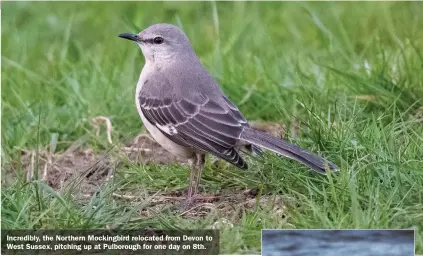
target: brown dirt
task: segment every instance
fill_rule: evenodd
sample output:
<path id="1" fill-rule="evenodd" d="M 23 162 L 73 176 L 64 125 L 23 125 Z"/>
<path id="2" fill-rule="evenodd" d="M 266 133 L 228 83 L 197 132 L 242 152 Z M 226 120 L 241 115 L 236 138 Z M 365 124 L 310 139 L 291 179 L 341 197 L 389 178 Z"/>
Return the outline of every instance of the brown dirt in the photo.
<path id="1" fill-rule="evenodd" d="M 177 158 L 162 147 L 147 134 L 143 133 L 137 136 L 134 140 L 126 145 L 123 150 L 128 159 L 135 163 L 150 164 L 148 163 L 165 164 L 180 162 L 184 162 L 187 160 L 183 159 Z"/>
<path id="2" fill-rule="evenodd" d="M 188 217 L 197 218 L 214 211 L 218 216 L 233 219 L 238 219 L 242 217 L 242 211 L 247 210 L 260 209 L 267 210 L 276 216 L 284 217 L 286 199 L 285 201 L 282 196 L 278 195 L 273 196 L 263 195 L 258 199 L 257 189 L 247 189 L 242 191 L 226 191 L 221 194 L 213 196 L 216 198 L 212 201 L 199 203 L 194 207 L 181 214 Z"/>
<path id="3" fill-rule="evenodd" d="M 90 195 L 112 174 L 113 168 L 110 158 L 107 154 L 103 155 L 95 155 L 91 149 L 83 151 L 66 152 L 62 154 L 51 154 L 46 150 L 41 150 L 39 153 L 38 172 L 39 178 L 45 181 L 50 186 L 57 191 L 62 191 L 68 184 L 76 179 L 80 179 L 79 190 L 83 192 L 85 196 Z M 22 168 L 26 173 L 27 181 L 32 181 L 34 178 L 34 171 L 36 163 L 35 158 L 35 151 L 23 151 L 21 156 Z"/>
<path id="4" fill-rule="evenodd" d="M 46 149 L 40 151 L 38 165 L 39 177 L 55 190 L 59 192 L 77 179 L 77 191 L 81 191 L 81 195 L 73 195 L 77 198 L 88 200 L 96 190 L 112 176 L 115 168 L 120 162 L 111 154 L 95 154 L 92 149 L 81 150 L 76 147 L 60 154 L 52 154 Z M 257 199 L 257 192 L 253 190 L 229 191 L 212 195 L 202 194 L 202 199 L 199 199 L 195 207 L 183 213 L 185 217 L 194 218 L 199 217 L 211 212 L 215 212 L 226 217 L 240 215 L 243 209 L 252 209 L 256 207 L 267 208 L 278 215 L 283 216 L 284 207 L 281 198 L 273 196 L 262 196 L 260 200 Z M 176 158 L 154 141 L 148 134 L 142 133 L 121 148 L 117 154 L 126 156 L 132 163 L 145 164 L 154 163 L 163 164 L 187 162 L 186 160 Z M 114 193 L 114 197 L 123 200 L 149 200 L 150 204 L 141 214 L 140 218 L 145 218 L 156 214 L 171 204 L 180 205 L 184 199 L 181 192 L 172 192 L 167 194 L 146 195 L 140 196 L 126 195 Z M 21 158 L 21 168 L 26 171 L 27 181 L 33 180 L 36 154 L 34 150 L 23 150 Z M 251 125 L 255 128 L 269 133 L 275 136 L 280 137 L 284 135 L 286 127 L 277 123 L 267 122 L 252 122 Z M 13 163 L 15 169 L 18 163 Z"/>
<path id="5" fill-rule="evenodd" d="M 279 138 L 284 136 L 287 130 L 286 125 L 280 123 L 272 122 L 250 121 L 252 122 L 249 122 L 251 126 L 252 127 L 263 132 L 266 132 L 274 136 Z"/>
<path id="6" fill-rule="evenodd" d="M 139 216 L 132 220 L 148 219 L 163 211 L 168 211 L 169 205 L 173 212 L 188 218 L 197 219 L 209 214 L 213 213 L 221 218 L 226 219 L 226 223 L 214 223 L 218 225 L 222 224 L 231 226 L 231 221 L 235 221 L 240 219 L 244 210 L 253 210 L 257 208 L 271 212 L 274 217 L 281 218 L 285 218 L 285 213 L 286 205 L 291 203 L 289 198 L 279 195 L 263 195 L 258 199 L 257 189 L 247 189 L 245 190 L 227 190 L 217 194 L 210 194 L 202 193 L 198 196 L 195 204 L 188 210 L 180 211 L 185 199 L 181 192 L 174 192 L 149 195 L 136 196 L 128 195 L 114 194 L 115 197 L 133 201 L 149 202 L 147 206 L 143 208 Z"/>

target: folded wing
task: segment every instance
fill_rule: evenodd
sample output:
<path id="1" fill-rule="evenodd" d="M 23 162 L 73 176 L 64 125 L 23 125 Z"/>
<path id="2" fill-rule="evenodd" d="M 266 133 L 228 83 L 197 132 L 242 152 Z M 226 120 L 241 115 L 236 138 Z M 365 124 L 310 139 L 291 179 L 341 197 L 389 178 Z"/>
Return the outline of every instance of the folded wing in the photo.
<path id="1" fill-rule="evenodd" d="M 145 117 L 150 122 L 160 129 L 170 140 L 187 147 L 191 147 L 204 152 L 208 152 L 229 162 L 240 168 L 247 169 L 247 165 L 235 149 L 238 140 L 247 122 L 240 113 L 233 114 L 235 111 L 227 106 L 223 106 L 205 95 L 199 93 L 197 97 L 189 97 L 179 98 L 168 94 L 163 98 L 156 97 L 147 90 L 142 90 L 138 98 L 138 102 Z"/>

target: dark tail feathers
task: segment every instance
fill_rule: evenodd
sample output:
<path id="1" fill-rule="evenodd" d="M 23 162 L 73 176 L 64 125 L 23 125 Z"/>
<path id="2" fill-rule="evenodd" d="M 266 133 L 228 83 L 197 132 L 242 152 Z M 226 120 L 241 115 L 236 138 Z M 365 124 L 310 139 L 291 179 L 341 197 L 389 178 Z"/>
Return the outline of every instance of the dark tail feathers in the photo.
<path id="1" fill-rule="evenodd" d="M 306 165 L 316 171 L 320 173 L 326 173 L 327 168 L 328 169 L 333 171 L 337 171 L 338 167 L 334 164 L 317 155 L 306 150 L 300 147 L 262 132 L 253 129 L 246 126 L 241 135 L 240 139 L 245 141 L 262 147 L 287 157 L 293 159 Z"/>

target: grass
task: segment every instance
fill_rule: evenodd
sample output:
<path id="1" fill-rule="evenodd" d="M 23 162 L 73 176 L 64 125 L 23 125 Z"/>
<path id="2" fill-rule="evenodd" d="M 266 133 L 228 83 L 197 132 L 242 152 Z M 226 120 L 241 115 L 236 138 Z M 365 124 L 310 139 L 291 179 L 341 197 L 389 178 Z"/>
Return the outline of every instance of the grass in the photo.
<path id="1" fill-rule="evenodd" d="M 284 2 L 156 2 L 128 3 L 98 2 L 2 2 L 2 67 L 1 72 L 2 94 L 2 228 L 98 228 L 109 227 L 206 228 L 225 218 L 234 225 L 221 225 L 221 254 L 260 254 L 260 230 L 264 228 L 416 228 L 416 252 L 423 254 L 423 36 L 421 31 L 423 4 L 418 2 L 328 3 Z M 300 136 L 288 132 L 284 137 L 313 151 L 320 152 L 340 166 L 340 174 L 323 177 L 294 162 L 269 154 L 262 161 L 250 162 L 251 170 L 243 171 L 224 164 L 207 163 L 200 189 L 210 194 L 222 191 L 241 191 L 247 188 L 257 189 L 261 195 L 283 196 L 284 215 L 276 215 L 272 203 L 247 208 L 241 207 L 233 214 L 214 211 L 192 218 L 180 215 L 166 207 L 145 218 L 139 217 L 142 210 L 149 210 L 148 200 L 126 200 L 114 197 L 113 192 L 127 192 L 152 195 L 158 191 L 170 192 L 187 188 L 187 169 L 181 165 L 134 164 L 129 161 L 116 167 L 113 179 L 98 186 L 95 193 L 83 204 L 72 195 L 79 192 L 76 186 L 59 193 L 40 179 L 27 184 L 21 160 L 21 149 L 47 150 L 61 153 L 80 140 L 83 148 L 91 148 L 100 155 L 107 151 L 119 156 L 118 152 L 110 148 L 104 131 L 96 137 L 89 121 L 96 116 L 107 116 L 113 123 L 113 140 L 124 143 L 136 136 L 143 129 L 133 101 L 136 83 L 144 60 L 138 47 L 117 37 L 121 32 L 137 32 L 152 24 L 162 22 L 177 24 L 185 30 L 202 62 L 248 119 L 278 122 L 289 125 L 295 119 L 299 124 Z"/>

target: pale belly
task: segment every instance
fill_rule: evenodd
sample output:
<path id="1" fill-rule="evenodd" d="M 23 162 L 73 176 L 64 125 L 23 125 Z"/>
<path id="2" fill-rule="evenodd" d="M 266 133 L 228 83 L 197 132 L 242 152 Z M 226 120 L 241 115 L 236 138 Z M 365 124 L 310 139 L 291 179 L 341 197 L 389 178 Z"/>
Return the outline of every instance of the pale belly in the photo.
<path id="1" fill-rule="evenodd" d="M 152 124 L 146 119 L 141 110 L 138 100 L 138 96 L 146 79 L 144 78 L 148 77 L 149 70 L 144 66 L 139 79 L 136 90 L 135 99 L 137 110 L 139 114 L 144 125 L 151 135 L 155 141 L 168 151 L 174 155 L 179 157 L 186 158 L 191 158 L 196 153 L 192 149 L 181 146 L 175 143 L 166 137 L 156 126 Z"/>

